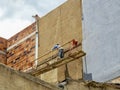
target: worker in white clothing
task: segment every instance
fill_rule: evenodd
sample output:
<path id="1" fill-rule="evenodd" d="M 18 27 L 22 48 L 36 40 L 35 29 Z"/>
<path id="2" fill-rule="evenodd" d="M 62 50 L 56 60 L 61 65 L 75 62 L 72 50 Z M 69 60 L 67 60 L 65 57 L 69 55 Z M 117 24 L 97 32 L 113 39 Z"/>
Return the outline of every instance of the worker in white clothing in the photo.
<path id="1" fill-rule="evenodd" d="M 55 44 L 57 45 L 53 45 L 55 46 L 51 49 L 53 50 L 58 49 L 58 56 L 61 58 L 65 57 L 64 56 L 64 50 L 59 44 Z"/>

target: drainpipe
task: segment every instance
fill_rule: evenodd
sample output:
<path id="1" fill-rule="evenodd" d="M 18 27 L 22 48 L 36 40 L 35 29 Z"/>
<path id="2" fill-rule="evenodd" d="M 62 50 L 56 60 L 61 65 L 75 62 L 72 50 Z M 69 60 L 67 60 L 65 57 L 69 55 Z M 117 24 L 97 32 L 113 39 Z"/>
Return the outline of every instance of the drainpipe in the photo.
<path id="1" fill-rule="evenodd" d="M 37 67 L 38 62 L 37 58 L 38 60 L 38 46 L 39 42 L 38 44 L 39 40 L 38 41 L 39 38 L 38 33 L 39 35 L 38 31 L 39 33 L 39 17 L 40 16 L 36 15 L 32 17 L 36 18 L 35 19 L 36 23 L 35 25 L 36 29 L 36 37 L 35 41 L 36 39 L 35 46 L 35 67 Z"/>

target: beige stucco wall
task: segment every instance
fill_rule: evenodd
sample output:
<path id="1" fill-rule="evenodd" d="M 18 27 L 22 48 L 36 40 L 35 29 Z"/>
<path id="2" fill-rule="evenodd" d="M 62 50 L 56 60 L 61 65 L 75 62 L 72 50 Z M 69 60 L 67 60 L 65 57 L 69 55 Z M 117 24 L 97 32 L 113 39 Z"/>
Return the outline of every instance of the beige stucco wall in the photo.
<path id="1" fill-rule="evenodd" d="M 62 5 L 46 15 L 47 16 L 42 17 L 39 21 L 39 57 L 50 51 L 53 46 L 58 43 L 61 45 L 62 45 L 67 42 L 73 39 L 77 39 L 80 42 L 82 42 L 82 23 L 81 21 L 82 17 L 81 0 L 69 0 Z M 42 79 L 48 82 L 56 82 L 61 81 L 65 79 L 65 66 L 63 66 L 59 68 L 43 74 L 41 75 L 41 79 Z M 77 60 L 72 62 L 68 64 L 67 64 L 70 77 L 73 79 L 81 79 L 82 77 L 82 60 Z M 82 47 L 79 47 L 79 51 L 81 48 Z M 42 58 L 41 60 L 43 60 Z"/>
<path id="2" fill-rule="evenodd" d="M 13 70 L 7 67 L 2 64 L 0 64 L 0 90 L 58 90 L 57 88 L 53 86 L 38 79 L 34 77 L 27 74 L 20 72 L 22 73 Z"/>

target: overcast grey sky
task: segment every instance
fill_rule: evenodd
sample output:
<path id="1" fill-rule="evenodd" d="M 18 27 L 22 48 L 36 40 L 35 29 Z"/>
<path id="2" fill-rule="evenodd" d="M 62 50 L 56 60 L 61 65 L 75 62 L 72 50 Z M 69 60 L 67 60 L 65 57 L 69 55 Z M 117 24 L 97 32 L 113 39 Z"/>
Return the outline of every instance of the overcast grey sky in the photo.
<path id="1" fill-rule="evenodd" d="M 0 37 L 3 37 L 8 39 L 9 38 L 26 27 L 32 23 L 33 21 L 34 23 L 34 18 L 31 17 L 36 14 L 37 14 L 41 17 L 45 15 L 52 10 L 60 5 L 66 1 L 68 0 L 0 0 Z"/>

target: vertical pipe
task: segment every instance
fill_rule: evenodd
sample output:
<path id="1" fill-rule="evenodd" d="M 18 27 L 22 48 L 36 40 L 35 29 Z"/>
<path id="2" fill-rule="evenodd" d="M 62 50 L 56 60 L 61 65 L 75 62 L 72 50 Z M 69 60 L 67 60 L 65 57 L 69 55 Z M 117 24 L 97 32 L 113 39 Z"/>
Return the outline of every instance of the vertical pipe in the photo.
<path id="1" fill-rule="evenodd" d="M 36 44 L 35 48 L 36 46 L 35 51 L 35 61 L 36 59 L 35 64 L 37 67 L 38 59 L 37 61 L 38 57 L 38 30 L 37 32 L 38 28 L 38 25 L 35 26 L 37 26 L 36 31 Z"/>
<path id="2" fill-rule="evenodd" d="M 39 45 L 38 41 L 39 43 L 39 38 L 38 34 L 39 30 L 39 17 L 40 16 L 37 15 L 33 16 L 35 18 L 36 24 L 35 23 L 36 30 L 36 37 L 35 41 L 36 39 L 35 44 L 35 67 L 37 67 L 38 62 L 37 58 L 38 60 L 38 43 Z"/>

